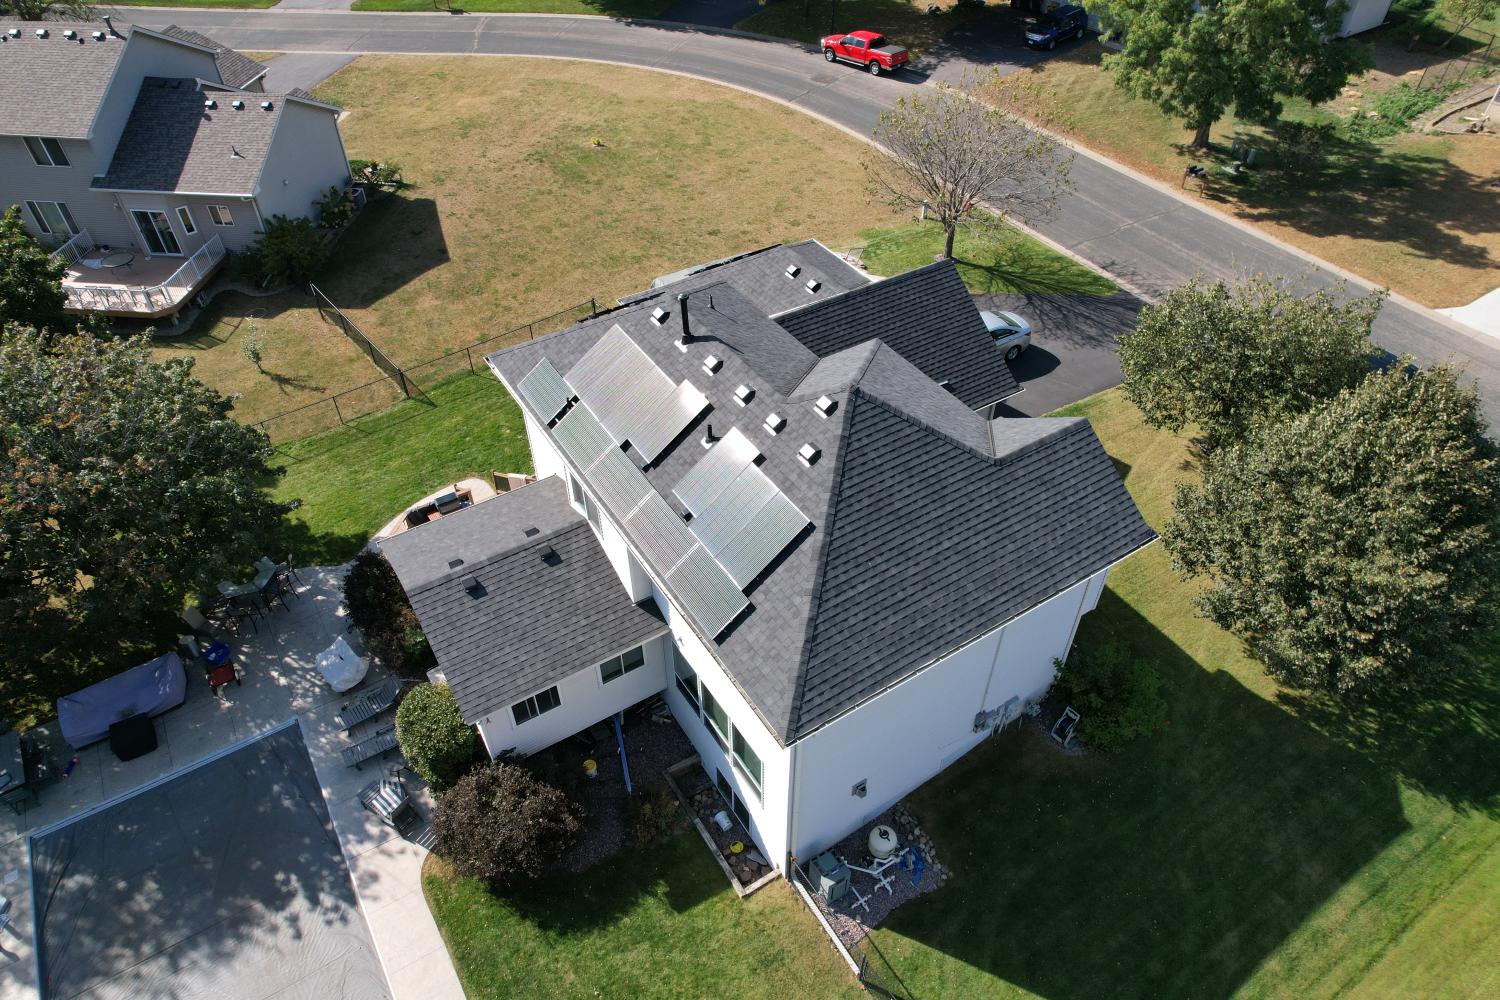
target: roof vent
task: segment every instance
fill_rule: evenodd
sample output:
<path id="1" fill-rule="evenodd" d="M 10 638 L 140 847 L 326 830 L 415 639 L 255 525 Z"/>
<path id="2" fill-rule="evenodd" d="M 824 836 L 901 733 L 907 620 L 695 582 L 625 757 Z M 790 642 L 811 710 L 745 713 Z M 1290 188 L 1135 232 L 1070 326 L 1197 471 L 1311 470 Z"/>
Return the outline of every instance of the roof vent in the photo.
<path id="1" fill-rule="evenodd" d="M 523 535 L 528 538 L 539 534 L 539 529 L 534 526 L 528 526 L 523 529 Z"/>
<path id="2" fill-rule="evenodd" d="M 669 317 L 671 313 L 659 306 L 651 312 L 651 321 L 658 326 L 662 326 Z"/>
<path id="3" fill-rule="evenodd" d="M 262 110 L 266 110 L 267 111 L 272 110 L 273 105 L 271 101 L 267 100 L 261 102 L 260 106 Z"/>
<path id="4" fill-rule="evenodd" d="M 464 579 L 463 584 L 465 591 L 473 598 L 479 598 L 483 596 L 487 593 L 483 585 L 473 576 L 469 576 Z"/>
<path id="5" fill-rule="evenodd" d="M 821 287 L 821 283 L 815 279 L 811 279 L 805 283 L 806 290 L 811 294 L 816 293 Z"/>
<path id="6" fill-rule="evenodd" d="M 68 29 L 64 31 L 64 37 L 70 40 L 78 38 L 78 34 L 76 30 L 72 29 Z"/>
<path id="7" fill-rule="evenodd" d="M 804 466 L 811 467 L 819 458 L 821 453 L 819 449 L 810 443 L 805 443 L 798 451 L 798 459 Z"/>
<path id="8" fill-rule="evenodd" d="M 741 406 L 746 406 L 754 395 L 754 389 L 747 385 L 741 384 L 734 390 L 734 400 Z"/>
<path id="9" fill-rule="evenodd" d="M 107 37 L 104 31 L 94 31 L 92 34 L 93 39 L 97 41 L 103 41 Z"/>
<path id="10" fill-rule="evenodd" d="M 786 425 L 786 419 L 778 413 L 772 412 L 766 417 L 763 425 L 765 430 L 772 435 L 778 434 Z"/>
<path id="11" fill-rule="evenodd" d="M 231 145 L 231 151 L 230 155 L 231 159 L 244 159 L 244 155 L 239 152 L 235 146 Z"/>
<path id="12" fill-rule="evenodd" d="M 50 36 L 47 28 L 40 28 L 35 30 L 36 37 L 45 39 Z"/>
<path id="13" fill-rule="evenodd" d="M 791 264 L 785 270 L 786 276 L 790 279 L 795 279 L 800 274 L 801 268 L 795 264 Z"/>
<path id="14" fill-rule="evenodd" d="M 705 432 L 701 440 L 702 448 L 709 449 L 717 442 L 718 438 L 714 435 L 711 424 L 705 424 Z"/>
<path id="15" fill-rule="evenodd" d="M 210 98 L 204 101 L 204 108 L 210 110 L 218 108 L 216 100 Z"/>
<path id="16" fill-rule="evenodd" d="M 723 363 L 721 359 L 715 355 L 710 354 L 705 357 L 702 367 L 705 373 L 711 376 L 718 372 L 721 368 Z"/>
<path id="17" fill-rule="evenodd" d="M 464 564 L 465 560 L 460 557 L 456 557 L 448 561 L 448 569 L 455 569 Z"/>
<path id="18" fill-rule="evenodd" d="M 550 565 L 555 564 L 557 560 L 557 554 L 555 549 L 549 544 L 544 544 L 539 550 L 539 556 L 541 561 Z"/>
<path id="19" fill-rule="evenodd" d="M 232 103 L 233 109 L 238 110 L 243 110 L 245 106 L 243 100 L 236 99 Z"/>
<path id="20" fill-rule="evenodd" d="M 7 35 L 12 38 L 19 38 L 21 34 L 21 30 L 18 28 L 11 28 L 7 31 Z"/>
<path id="21" fill-rule="evenodd" d="M 836 409 L 837 403 L 827 395 L 821 395 L 814 403 L 815 409 L 819 416 L 826 418 Z"/>

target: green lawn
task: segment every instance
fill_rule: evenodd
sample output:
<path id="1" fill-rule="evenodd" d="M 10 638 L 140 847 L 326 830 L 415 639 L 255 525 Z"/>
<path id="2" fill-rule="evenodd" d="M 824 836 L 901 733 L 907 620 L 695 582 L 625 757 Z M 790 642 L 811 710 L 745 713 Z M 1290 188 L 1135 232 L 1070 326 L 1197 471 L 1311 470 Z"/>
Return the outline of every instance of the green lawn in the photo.
<path id="1" fill-rule="evenodd" d="M 1113 282 L 1012 227 L 1007 227 L 1005 238 L 999 241 L 979 239 L 961 229 L 955 243 L 954 255 L 966 286 L 975 293 L 1000 293 L 1004 292 L 1109 295 L 1119 289 Z M 944 247 L 943 227 L 931 221 L 911 223 L 890 229 L 872 230 L 863 233 L 867 243 L 862 259 L 871 272 L 888 277 L 932 262 Z"/>
<path id="2" fill-rule="evenodd" d="M 863 995 L 800 900 L 785 883 L 775 882 L 743 901 L 734 895 L 696 831 L 685 831 L 652 848 L 627 852 L 580 875 L 553 878 L 501 897 L 490 893 L 481 883 L 454 878 L 438 858 L 430 859 L 424 873 L 424 888 L 469 1000 L 569 998 L 793 998 L 805 996 L 855 998 Z"/>
<path id="3" fill-rule="evenodd" d="M 519 409 L 500 384 L 489 376 L 465 374 L 427 388 L 428 400 L 403 402 L 393 408 L 334 431 L 279 446 L 273 462 L 285 466 L 286 473 L 273 490 L 277 499 L 302 501 L 286 531 L 286 544 L 299 565 L 342 563 L 356 554 L 379 528 L 413 502 L 448 482 L 471 476 L 486 478 L 489 472 L 530 472 L 531 462 Z"/>

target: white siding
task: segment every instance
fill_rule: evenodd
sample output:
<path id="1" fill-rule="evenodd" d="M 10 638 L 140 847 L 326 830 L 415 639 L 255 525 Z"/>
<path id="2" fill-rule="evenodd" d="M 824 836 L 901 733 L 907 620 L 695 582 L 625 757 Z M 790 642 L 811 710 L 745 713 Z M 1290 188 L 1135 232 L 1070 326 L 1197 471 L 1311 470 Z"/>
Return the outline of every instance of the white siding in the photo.
<path id="1" fill-rule="evenodd" d="M 1344 16 L 1339 34 L 1342 37 L 1365 31 L 1378 26 L 1384 21 L 1392 0 L 1349 0 L 1349 7 Z"/>
<path id="2" fill-rule="evenodd" d="M 148 76 L 163 77 L 196 78 L 220 82 L 216 63 L 211 53 L 136 33 L 128 41 L 116 68 L 109 90 L 101 104 L 94 125 L 92 143 L 97 155 L 101 175 L 111 158 L 137 98 L 142 80 Z"/>
<path id="3" fill-rule="evenodd" d="M 246 252 L 259 237 L 261 231 L 259 221 L 253 201 L 247 198 L 213 197 L 190 197 L 174 196 L 168 199 L 172 205 L 187 205 L 198 228 L 198 235 L 192 238 L 200 244 L 217 235 L 222 239 L 227 250 L 231 252 Z M 220 205 L 228 207 L 233 224 L 226 227 L 215 226 L 208 210 L 210 205 Z M 173 219 L 174 225 L 178 225 L 179 221 L 174 214 Z"/>
<path id="4" fill-rule="evenodd" d="M 985 738 L 989 732 L 973 733 L 975 713 L 1001 706 L 1012 696 L 1024 702 L 1040 698 L 1054 679 L 1053 661 L 1066 656 L 1079 618 L 1096 601 L 1106 575 L 1103 571 L 1036 607 L 997 631 L 984 635 L 794 745 L 794 785 L 793 852 L 807 861 L 926 782 Z M 851 792 L 857 782 L 866 781 L 867 793 L 862 799 Z"/>
<path id="5" fill-rule="evenodd" d="M 566 471 L 563 460 L 551 440 L 530 414 L 523 410 L 526 433 L 533 464 L 533 473 L 539 481 L 554 475 L 563 476 Z"/>
<path id="6" fill-rule="evenodd" d="M 25 200 L 64 202 L 79 225 L 99 244 L 118 247 L 135 246 L 140 240 L 110 194 L 90 189 L 93 176 L 103 171 L 107 164 L 98 160 L 89 144 L 81 140 L 59 140 L 71 166 L 64 167 L 40 166 L 34 162 L 21 137 L 0 136 L 0 207 L 19 204 L 29 232 L 49 244 L 60 243 L 59 239 L 42 234 L 24 205 Z"/>
<path id="7" fill-rule="evenodd" d="M 537 751 L 569 737 L 662 690 L 666 680 L 667 661 L 660 641 L 654 640 L 645 645 L 645 665 L 605 684 L 595 663 L 586 666 L 557 683 L 561 705 L 517 726 L 509 706 L 499 708 L 479 723 L 479 730 L 491 757 L 512 748 L 522 755 Z"/>
<path id="8" fill-rule="evenodd" d="M 315 203 L 332 187 L 343 188 L 350 175 L 334 113 L 295 101 L 286 101 L 261 173 L 257 198 L 262 217 L 267 221 L 274 215 L 316 218 Z"/>

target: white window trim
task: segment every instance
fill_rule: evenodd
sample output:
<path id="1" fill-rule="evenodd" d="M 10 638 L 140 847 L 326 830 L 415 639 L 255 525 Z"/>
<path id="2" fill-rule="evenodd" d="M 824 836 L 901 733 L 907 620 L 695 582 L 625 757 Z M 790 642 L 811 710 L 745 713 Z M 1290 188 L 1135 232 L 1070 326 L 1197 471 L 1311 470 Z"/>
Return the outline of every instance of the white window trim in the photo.
<path id="1" fill-rule="evenodd" d="M 65 202 L 29 199 L 24 202 L 33 221 L 44 235 L 76 235 L 81 231 L 72 215 L 71 211 L 67 209 Z M 51 205 L 57 208 L 59 217 L 63 219 L 64 225 L 69 231 L 61 234 L 52 228 L 40 210 L 41 205 Z"/>
<path id="2" fill-rule="evenodd" d="M 187 235 L 192 235 L 197 233 L 197 227 L 195 221 L 192 216 L 189 205 L 182 205 L 176 207 L 175 211 L 179 222 Z"/>
<path id="3" fill-rule="evenodd" d="M 218 204 L 210 204 L 207 208 L 212 225 L 223 228 L 232 227 L 234 223 L 232 211 L 228 205 Z"/>
<path id="4" fill-rule="evenodd" d="M 49 167 L 70 167 L 71 163 L 61 145 L 60 141 L 55 138 L 36 136 L 25 136 L 23 141 L 27 148 L 35 165 Z M 48 139 L 55 143 L 59 152 L 65 161 L 59 164 L 45 145 Z M 45 158 L 45 162 L 38 158 L 38 149 Z M 32 140 L 36 143 L 36 147 L 32 147 Z"/>

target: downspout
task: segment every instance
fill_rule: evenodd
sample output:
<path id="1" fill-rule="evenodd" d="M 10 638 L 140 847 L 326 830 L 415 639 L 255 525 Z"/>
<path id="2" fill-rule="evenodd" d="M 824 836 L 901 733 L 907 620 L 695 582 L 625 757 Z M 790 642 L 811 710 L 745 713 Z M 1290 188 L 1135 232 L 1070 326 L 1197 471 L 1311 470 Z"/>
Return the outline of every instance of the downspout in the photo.
<path id="1" fill-rule="evenodd" d="M 788 769 L 788 788 L 787 792 L 788 810 L 785 855 L 782 873 L 784 878 L 789 878 L 789 871 L 796 844 L 798 810 L 797 805 L 797 792 L 801 758 L 800 752 L 801 741 L 791 743 L 789 749 L 790 759 Z"/>

